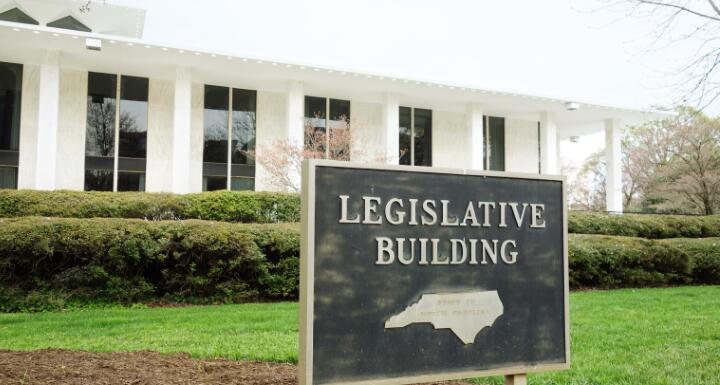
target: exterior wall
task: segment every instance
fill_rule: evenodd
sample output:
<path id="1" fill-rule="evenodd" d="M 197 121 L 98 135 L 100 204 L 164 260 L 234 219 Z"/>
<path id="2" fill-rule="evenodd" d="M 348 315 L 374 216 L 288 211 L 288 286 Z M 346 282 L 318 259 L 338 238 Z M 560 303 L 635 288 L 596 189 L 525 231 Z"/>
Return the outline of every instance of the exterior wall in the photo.
<path id="1" fill-rule="evenodd" d="M 148 109 L 148 121 L 146 165 L 146 192 L 172 192 L 172 163 L 173 143 L 172 139 L 173 133 L 174 85 L 172 81 L 149 79 Z"/>
<path id="2" fill-rule="evenodd" d="M 471 147 L 469 142 L 466 118 L 465 114 L 459 113 L 433 110 L 432 125 L 432 167 L 460 168 L 467 168 L 471 167 Z"/>
<path id="3" fill-rule="evenodd" d="M 365 163 L 380 162 L 384 161 L 386 141 L 385 130 L 382 120 L 382 104 L 377 104 L 351 101 L 351 107 L 350 111 L 351 119 L 352 140 L 351 151 L 351 160 Z"/>
<path id="4" fill-rule="evenodd" d="M 87 103 L 87 87 L 88 75 L 87 71 L 61 69 L 60 78 L 59 119 L 57 141 L 56 178 L 55 185 L 56 189 L 84 190 L 84 170 Z"/>
<path id="5" fill-rule="evenodd" d="M 204 98 L 204 84 L 192 84 L 192 104 L 190 148 L 190 168 L 188 171 L 190 174 L 190 192 L 198 192 L 202 191 L 202 168 L 204 141 L 203 120 Z"/>
<path id="6" fill-rule="evenodd" d="M 287 98 L 285 94 L 260 91 L 257 92 L 256 145 L 256 150 L 257 156 L 261 157 L 268 151 L 272 151 L 275 143 L 286 139 L 286 130 L 287 119 L 285 110 L 286 106 Z M 256 169 L 255 190 L 262 191 L 274 191 L 279 189 L 272 185 L 269 172 L 256 161 Z"/>
<path id="7" fill-rule="evenodd" d="M 505 170 L 508 172 L 517 172 L 538 174 L 538 164 L 539 160 L 538 147 L 538 122 L 525 120 L 513 119 L 506 119 L 505 124 Z"/>
<path id="8" fill-rule="evenodd" d="M 35 153 L 37 146 L 38 122 L 38 110 L 40 71 L 39 65 L 23 65 L 23 73 L 20 132 L 19 151 L 18 184 L 18 189 L 29 189 L 34 188 L 36 163 L 36 158 Z"/>

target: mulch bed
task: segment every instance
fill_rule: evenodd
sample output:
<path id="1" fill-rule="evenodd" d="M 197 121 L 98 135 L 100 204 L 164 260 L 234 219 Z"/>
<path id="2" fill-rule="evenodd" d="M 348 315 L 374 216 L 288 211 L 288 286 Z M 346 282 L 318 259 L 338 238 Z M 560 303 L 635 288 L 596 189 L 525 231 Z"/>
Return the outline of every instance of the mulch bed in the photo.
<path id="1" fill-rule="evenodd" d="M 11 385 L 51 384 L 55 385 L 84 384 L 113 385 L 167 385 L 186 384 L 209 385 L 231 385 L 235 384 L 252 385 L 296 385 L 296 365 L 289 364 L 223 360 L 204 360 L 192 359 L 186 354 L 165 355 L 150 351 L 119 353 L 97 353 L 49 349 L 23 352 L 0 350 L 0 384 Z M 454 385 L 470 385 L 463 382 L 455 382 Z"/>

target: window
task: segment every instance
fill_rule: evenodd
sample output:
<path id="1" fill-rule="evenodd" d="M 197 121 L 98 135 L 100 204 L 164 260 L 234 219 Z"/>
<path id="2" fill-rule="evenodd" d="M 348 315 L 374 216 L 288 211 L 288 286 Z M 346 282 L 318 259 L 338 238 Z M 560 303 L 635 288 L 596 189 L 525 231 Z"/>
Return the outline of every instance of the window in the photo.
<path id="1" fill-rule="evenodd" d="M 222 190 L 254 190 L 255 164 L 254 154 L 256 139 L 256 91 L 216 86 L 205 85 L 204 110 L 203 191 Z"/>
<path id="2" fill-rule="evenodd" d="M 404 107 L 400 107 L 399 112 L 399 164 L 405 165 L 432 166 L 432 110 Z"/>
<path id="3" fill-rule="evenodd" d="M 485 170 L 501 171 L 505 171 L 505 118 L 484 116 L 484 133 L 483 137 L 484 145 L 484 159 L 483 166 Z"/>
<path id="4" fill-rule="evenodd" d="M 6 188 L 13 189 L 17 189 L 17 180 L 19 153 L 20 121 L 22 79 L 23 66 L 19 64 L 0 62 L 0 189 Z"/>
<path id="5" fill-rule="evenodd" d="M 148 102 L 148 78 L 143 78 L 90 72 L 88 76 L 87 127 L 86 133 L 85 190 L 104 191 L 145 191 L 145 177 L 147 142 Z"/>
<path id="6" fill-rule="evenodd" d="M 71 16 L 66 16 L 61 18 L 54 21 L 48 23 L 47 26 L 50 27 L 87 32 L 91 32 L 91 29 L 73 17 Z"/>
<path id="7" fill-rule="evenodd" d="M 350 160 L 350 146 L 351 142 L 350 129 L 350 101 L 317 97 L 305 96 L 305 149 L 315 153 L 317 157 L 341 160 Z"/>
<path id="8" fill-rule="evenodd" d="M 17 8 L 13 8 L 1 13 L 0 14 L 0 20 L 5 21 L 36 25 L 39 25 L 38 21 L 34 19 L 28 15 L 24 12 Z"/>

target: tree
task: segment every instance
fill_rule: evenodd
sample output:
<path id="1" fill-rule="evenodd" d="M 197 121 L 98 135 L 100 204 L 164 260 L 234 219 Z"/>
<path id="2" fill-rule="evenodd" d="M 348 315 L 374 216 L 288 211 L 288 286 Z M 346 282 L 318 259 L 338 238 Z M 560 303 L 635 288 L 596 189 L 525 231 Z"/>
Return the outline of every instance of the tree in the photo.
<path id="1" fill-rule="evenodd" d="M 604 153 L 602 150 L 592 154 L 585 160 L 569 185 L 569 202 L 570 208 L 574 210 L 593 211 L 602 211 L 606 210 L 606 184 L 605 169 L 606 165 Z"/>
<path id="2" fill-rule="evenodd" d="M 717 37 L 720 33 L 720 1 L 716 0 L 596 0 L 609 8 L 620 9 L 628 17 L 637 17 L 649 20 L 656 26 L 650 33 L 650 40 L 646 48 L 647 52 L 669 48 L 679 43 L 691 49 L 683 52 L 679 59 L 684 62 L 678 67 L 671 72 L 677 75 L 674 86 L 681 95 L 678 105 L 692 105 L 697 109 L 702 110 L 720 97 L 720 82 L 718 68 L 720 64 L 720 45 Z"/>

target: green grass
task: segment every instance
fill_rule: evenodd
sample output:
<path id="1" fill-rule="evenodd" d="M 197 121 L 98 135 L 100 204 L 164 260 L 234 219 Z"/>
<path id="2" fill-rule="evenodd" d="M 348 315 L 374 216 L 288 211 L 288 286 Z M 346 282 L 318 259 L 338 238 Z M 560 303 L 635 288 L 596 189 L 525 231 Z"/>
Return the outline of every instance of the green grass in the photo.
<path id="1" fill-rule="evenodd" d="M 578 292 L 571 295 L 572 344 L 572 369 L 568 371 L 530 375 L 530 384 L 599 385 L 622 384 L 673 385 L 720 384 L 720 286 Z M 63 313 L 16 314 L 0 314 L 0 348 L 25 350 L 49 347 L 98 351 L 123 351 L 147 349 L 163 352 L 187 352 L 196 357 L 219 357 L 297 362 L 297 305 L 293 303 L 278 303 L 179 308 L 82 310 Z M 500 385 L 500 378 L 478 380 Z"/>

